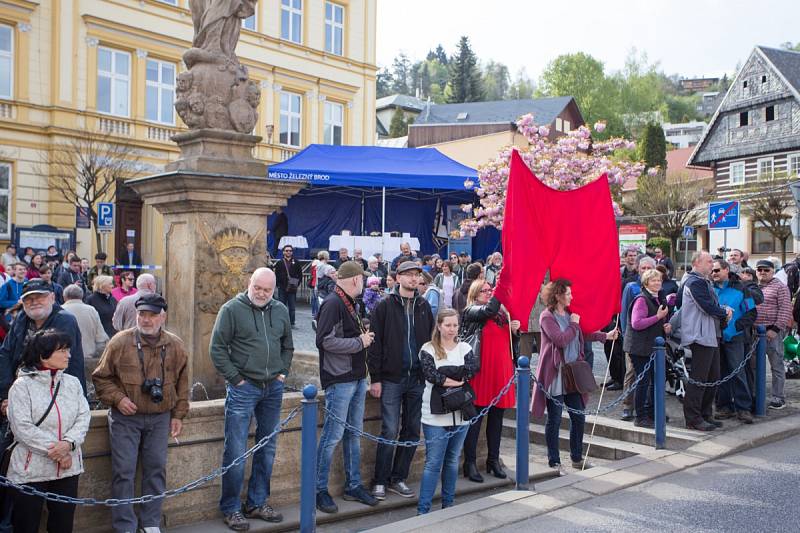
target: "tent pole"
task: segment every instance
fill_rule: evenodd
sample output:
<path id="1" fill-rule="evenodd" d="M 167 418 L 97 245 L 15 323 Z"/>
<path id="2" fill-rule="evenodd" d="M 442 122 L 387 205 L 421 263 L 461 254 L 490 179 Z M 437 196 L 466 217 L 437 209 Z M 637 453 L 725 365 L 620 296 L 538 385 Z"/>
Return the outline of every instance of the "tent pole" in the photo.
<path id="1" fill-rule="evenodd" d="M 360 234 L 363 235 L 365 234 L 365 196 L 364 192 L 362 192 L 361 199 L 361 221 Z"/>
<path id="2" fill-rule="evenodd" d="M 381 237 L 381 254 L 384 254 L 384 241 L 385 225 L 386 203 L 386 187 L 382 187 L 382 214 Z"/>

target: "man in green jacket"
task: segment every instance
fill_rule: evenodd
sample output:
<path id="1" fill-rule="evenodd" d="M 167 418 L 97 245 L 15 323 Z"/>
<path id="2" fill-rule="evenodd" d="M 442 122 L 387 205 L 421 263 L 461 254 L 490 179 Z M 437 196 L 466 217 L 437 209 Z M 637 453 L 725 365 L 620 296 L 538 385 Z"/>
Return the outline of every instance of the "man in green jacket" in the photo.
<path id="1" fill-rule="evenodd" d="M 223 465 L 228 465 L 245 452 L 251 418 L 256 417 L 256 442 L 273 432 L 280 421 L 281 405 L 285 379 L 289 371 L 293 354 L 292 330 L 288 310 L 282 303 L 273 298 L 276 282 L 275 274 L 267 268 L 259 268 L 252 274 L 247 291 L 238 295 L 223 305 L 216 319 L 210 343 L 209 353 L 217 370 L 226 380 L 226 390 Z M 223 476 L 220 506 L 226 526 L 235 531 L 245 531 L 249 529 L 247 518 L 259 518 L 269 522 L 280 522 L 284 518 L 268 504 L 271 476 L 277 441 L 277 434 L 266 446 L 254 454 L 246 502 L 242 505 L 240 498 L 244 477 L 244 463 L 232 468 Z"/>

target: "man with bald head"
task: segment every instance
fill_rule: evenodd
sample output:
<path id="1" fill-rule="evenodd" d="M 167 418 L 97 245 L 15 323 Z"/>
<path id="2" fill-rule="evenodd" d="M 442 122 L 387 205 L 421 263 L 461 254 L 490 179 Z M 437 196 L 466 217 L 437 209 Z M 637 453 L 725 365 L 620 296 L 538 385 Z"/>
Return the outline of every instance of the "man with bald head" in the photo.
<path id="1" fill-rule="evenodd" d="M 246 451 L 251 417 L 256 419 L 256 442 L 273 432 L 280 421 L 281 405 L 285 379 L 290 369 L 293 353 L 292 329 L 288 310 L 285 305 L 273 297 L 276 284 L 275 274 L 267 268 L 259 268 L 252 273 L 247 290 L 225 303 L 218 313 L 211 337 L 209 352 L 214 365 L 226 382 L 223 465 L 228 465 Z M 280 522 L 284 518 L 268 504 L 270 493 L 270 481 L 277 442 L 277 435 L 266 445 L 254 454 L 246 501 L 243 506 L 240 497 L 244 476 L 245 464 L 230 469 L 223 477 L 220 507 L 226 525 L 232 530 L 244 531 L 250 528 L 246 518 L 257 518 L 270 522 Z"/>

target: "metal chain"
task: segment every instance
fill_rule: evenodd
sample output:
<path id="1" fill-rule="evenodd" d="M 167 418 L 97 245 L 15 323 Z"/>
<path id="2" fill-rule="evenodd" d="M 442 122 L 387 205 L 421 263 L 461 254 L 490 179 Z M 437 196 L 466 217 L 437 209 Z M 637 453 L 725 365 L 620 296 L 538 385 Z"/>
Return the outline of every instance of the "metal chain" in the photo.
<path id="1" fill-rule="evenodd" d="M 686 373 L 685 368 L 680 368 L 680 375 L 687 380 L 688 383 L 701 388 L 709 388 L 716 387 L 729 381 L 738 375 L 745 367 L 758 347 L 756 341 L 748 354 L 744 358 L 737 368 L 733 370 L 730 374 L 714 382 L 704 382 L 693 379 Z"/>
<path id="2" fill-rule="evenodd" d="M 121 499 L 108 499 L 100 500 L 93 498 L 75 498 L 50 492 L 40 491 L 28 485 L 22 485 L 12 482 L 6 477 L 0 475 L 0 486 L 12 488 L 22 493 L 43 498 L 47 500 L 61 503 L 90 506 L 95 505 L 101 505 L 111 507 L 134 504 L 141 504 L 180 495 L 195 489 L 227 473 L 230 469 L 243 463 L 251 456 L 264 447 L 292 420 L 300 413 L 301 406 L 296 406 L 286 418 L 277 425 L 273 432 L 263 438 L 251 448 L 229 464 L 216 469 L 209 474 L 188 483 L 181 487 L 169 490 L 159 494 L 151 494 L 133 498 Z"/>
<path id="3" fill-rule="evenodd" d="M 496 397 L 474 417 L 464 423 L 457 428 L 446 432 L 442 435 L 429 439 L 425 439 L 414 441 L 399 441 L 385 438 L 370 434 L 350 424 L 323 406 L 322 408 L 328 417 L 337 423 L 341 425 L 347 430 L 359 437 L 368 439 L 377 443 L 391 446 L 410 447 L 422 446 L 429 442 L 448 439 L 459 432 L 464 431 L 469 427 L 479 421 L 482 417 L 486 416 L 491 408 L 497 405 L 504 395 L 506 395 L 516 380 L 516 371 L 504 387 L 500 391 Z"/>
<path id="4" fill-rule="evenodd" d="M 655 361 L 656 352 L 653 353 L 640 374 L 636 378 L 630 387 L 623 392 L 618 398 L 606 406 L 598 410 L 582 409 L 576 409 L 566 405 L 563 401 L 559 400 L 548 392 L 546 388 L 536 377 L 533 369 L 531 369 L 532 380 L 544 394 L 546 398 L 565 410 L 570 413 L 586 416 L 593 415 L 599 412 L 606 412 L 611 410 L 633 393 L 649 371 Z"/>

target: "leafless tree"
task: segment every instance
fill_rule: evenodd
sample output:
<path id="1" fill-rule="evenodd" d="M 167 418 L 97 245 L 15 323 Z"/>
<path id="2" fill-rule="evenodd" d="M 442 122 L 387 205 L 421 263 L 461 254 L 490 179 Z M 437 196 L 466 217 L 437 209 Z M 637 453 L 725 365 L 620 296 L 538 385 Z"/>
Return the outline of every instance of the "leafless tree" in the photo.
<path id="1" fill-rule="evenodd" d="M 795 207 L 795 203 L 789 189 L 788 184 L 792 180 L 784 173 L 775 173 L 771 175 L 761 175 L 757 181 L 747 183 L 741 187 L 742 208 L 749 216 L 754 223 L 759 224 L 776 240 L 781 243 L 781 262 L 785 264 L 787 255 L 787 241 L 792 237 L 791 224 L 791 213 Z"/>
<path id="2" fill-rule="evenodd" d="M 90 221 L 95 233 L 97 249 L 102 251 L 102 243 L 100 235 L 97 231 L 97 207 L 99 202 L 115 201 L 117 180 L 131 178 L 140 174 L 142 168 L 137 150 L 129 141 L 109 134 L 85 130 L 77 136 L 56 142 L 49 150 L 43 153 L 37 171 L 42 175 L 48 176 L 48 183 L 51 190 L 61 195 L 68 204 L 87 208 Z"/>

